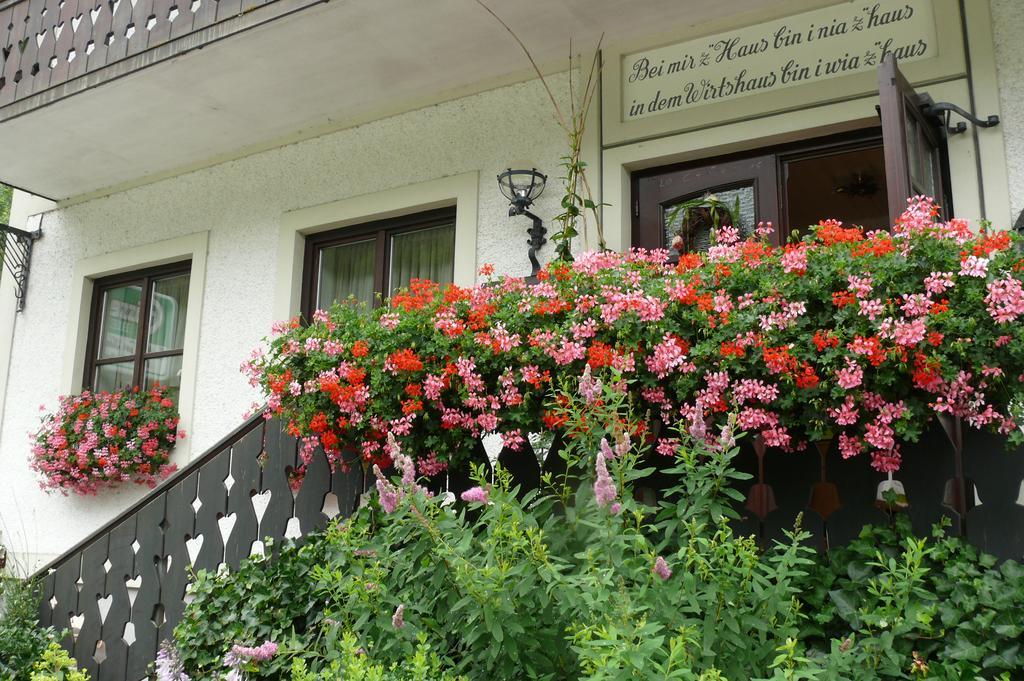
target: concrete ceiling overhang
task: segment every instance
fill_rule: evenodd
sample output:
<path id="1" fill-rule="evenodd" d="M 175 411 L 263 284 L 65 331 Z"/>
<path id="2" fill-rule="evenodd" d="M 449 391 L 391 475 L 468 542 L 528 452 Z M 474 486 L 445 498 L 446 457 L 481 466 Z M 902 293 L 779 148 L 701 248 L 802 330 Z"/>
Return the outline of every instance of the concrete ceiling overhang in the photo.
<path id="1" fill-rule="evenodd" d="M 242 155 L 308 133 L 342 128 L 380 116 L 409 110 L 526 77 L 530 73 L 524 55 L 504 29 L 473 0 L 329 0 L 108 81 L 96 74 L 95 85 L 0 122 L 0 181 L 55 200 L 92 195 Z M 686 35 L 686 27 L 736 14 L 771 11 L 782 4 L 789 12 L 829 3 L 816 0 L 784 2 L 765 0 L 522 0 L 512 3 L 491 3 L 543 65 L 566 64 L 571 37 L 575 49 L 586 52 L 603 32 L 606 45 L 666 34 Z"/>

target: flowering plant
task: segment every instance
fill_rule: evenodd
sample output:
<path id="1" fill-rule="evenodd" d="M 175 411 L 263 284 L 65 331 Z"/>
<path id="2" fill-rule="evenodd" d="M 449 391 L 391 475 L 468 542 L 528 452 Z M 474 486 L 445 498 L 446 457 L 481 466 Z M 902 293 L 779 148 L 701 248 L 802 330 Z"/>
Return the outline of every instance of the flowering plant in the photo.
<path id="1" fill-rule="evenodd" d="M 31 466 L 45 478 L 40 486 L 80 494 L 94 494 L 102 487 L 129 481 L 154 487 L 159 479 L 174 471 L 177 467 L 169 462 L 170 452 L 177 440 L 185 435 L 177 429 L 179 421 L 174 401 L 166 396 L 164 387 L 158 386 L 146 391 L 136 388 L 111 393 L 86 391 L 78 395 L 60 397 L 58 411 L 43 415 L 41 428 L 33 437 Z"/>
<path id="2" fill-rule="evenodd" d="M 370 314 L 347 303 L 316 312 L 306 326 L 297 319 L 276 326 L 268 351 L 257 349 L 242 368 L 267 397 L 270 413 L 282 416 L 292 434 L 303 439 L 305 461 L 321 445 L 333 465 L 342 461 L 344 451 L 357 451 L 366 463 L 390 464 L 388 435 L 415 454 L 419 474 L 433 475 L 473 452 L 472 438 L 496 431 L 510 450 L 525 449 L 528 433 L 565 426 L 546 398 L 553 383 L 580 375 L 587 364 L 595 376 L 614 371 L 628 377 L 630 393 L 665 423 L 686 422 L 698 437 L 713 431 L 735 412 L 737 428 L 761 436 L 768 446 L 794 452 L 810 441 L 837 437 L 844 458 L 866 453 L 875 469 L 889 472 L 900 467 L 900 441 L 915 441 L 936 412 L 1006 434 L 1014 444 L 1024 440 L 1018 426 L 1024 388 L 1024 340 L 1017 322 L 1024 312 L 1023 259 L 1015 246 L 1021 238 L 1006 231 L 972 233 L 965 220 L 940 221 L 933 201 L 916 196 L 891 231 L 868 232 L 827 219 L 801 241 L 774 248 L 763 225 L 746 241 L 730 226 L 721 227 L 708 254 L 683 254 L 676 265 L 667 265 L 667 251 L 585 253 L 575 263 L 555 262 L 542 271 L 536 286 L 508 277 L 467 288 L 416 281 Z M 666 434 L 654 445 L 669 455 L 679 442 Z"/>

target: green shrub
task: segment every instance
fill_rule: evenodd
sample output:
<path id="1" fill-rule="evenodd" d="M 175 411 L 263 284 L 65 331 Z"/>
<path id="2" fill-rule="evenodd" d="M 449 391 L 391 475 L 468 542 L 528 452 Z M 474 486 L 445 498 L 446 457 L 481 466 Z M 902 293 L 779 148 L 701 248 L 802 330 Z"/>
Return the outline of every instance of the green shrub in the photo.
<path id="1" fill-rule="evenodd" d="M 466 681 L 461 677 L 456 677 L 443 670 L 441 660 L 437 654 L 432 652 L 422 636 L 419 641 L 414 654 L 406 661 L 388 666 L 373 663 L 350 632 L 345 632 L 336 642 L 336 646 L 327 647 L 326 659 L 310 663 L 306 659 L 295 657 L 291 667 L 291 681 L 334 681 L 338 679 L 349 681 Z"/>
<path id="2" fill-rule="evenodd" d="M 376 500 L 297 547 L 285 547 L 277 561 L 249 560 L 234 574 L 200 576 L 175 642 L 192 678 L 208 678 L 224 669 L 225 654 L 235 645 L 278 644 L 273 656 L 245 667 L 252 679 L 437 678 L 447 674 L 500 679 L 668 679 L 680 681 L 771 680 L 1021 678 L 1022 591 L 1024 572 L 1015 562 L 1001 564 L 939 531 L 930 540 L 911 537 L 903 520 L 893 528 L 867 528 L 858 541 L 823 558 L 807 546 L 808 534 L 797 528 L 784 542 L 766 548 L 732 530 L 739 483 L 748 478 L 731 467 L 737 450 L 729 426 L 713 441 L 686 439 L 670 461 L 629 444 L 642 439 L 643 425 L 616 375 L 603 385 L 588 374 L 584 400 L 563 392 L 556 408 L 573 438 L 563 451 L 565 474 L 545 476 L 540 490 L 520 491 L 504 469 L 473 471 L 478 486 L 463 494 L 464 505 L 429 496 L 415 481 L 412 459 L 388 443 L 402 478 L 390 480 L 378 472 Z M 632 492 L 654 469 L 669 482 L 656 506 L 636 502 Z"/>
<path id="3" fill-rule="evenodd" d="M 50 642 L 39 660 L 33 666 L 33 671 L 30 677 L 30 681 L 89 681 L 90 677 L 86 671 L 79 671 L 75 662 L 63 648 L 55 642 Z"/>
<path id="4" fill-rule="evenodd" d="M 40 628 L 38 618 L 40 599 L 38 586 L 34 581 L 2 576 L 0 583 L 0 676 L 3 681 L 28 681 L 33 664 L 41 658 L 49 643 L 54 640 L 56 635 L 53 628 Z"/>
<path id="5" fill-rule="evenodd" d="M 566 422 L 585 421 L 593 426 L 563 452 L 569 468 L 565 476 L 546 480 L 544 491 L 520 492 L 501 468 L 491 478 L 477 469 L 476 502 L 457 508 L 427 497 L 409 478 L 395 486 L 380 478 L 381 499 L 296 549 L 285 549 L 279 562 L 248 561 L 236 575 L 201 576 L 192 591 L 196 596 L 175 636 L 188 673 L 201 676 L 222 668 L 222 655 L 234 644 L 273 640 L 281 646 L 276 658 L 260 665 L 257 678 L 278 678 L 298 660 L 324 660 L 338 631 L 351 632 L 375 663 L 386 667 L 413 658 L 425 640 L 433 643 L 446 669 L 475 678 L 631 678 L 656 672 L 658 678 L 699 679 L 702 673 L 740 679 L 755 669 L 768 673 L 781 645 L 798 634 L 801 617 L 797 596 L 814 552 L 802 545 L 805 533 L 795 533 L 787 543 L 762 552 L 752 538 L 735 536 L 724 517 L 735 494 L 730 485 L 744 477 L 729 466 L 736 448 L 715 449 L 697 443 L 681 453 L 669 473 L 675 480 L 658 508 L 639 504 L 625 491 L 651 470 L 640 466 L 640 451 L 621 445 L 637 425 L 618 416 L 628 410 L 624 393 L 610 390 L 601 403 L 569 406 Z M 621 456 L 606 459 L 607 482 L 616 488 L 614 504 L 593 486 L 594 453 L 604 438 L 620 444 Z M 410 467 L 411 461 L 396 451 L 395 459 Z"/>
<path id="6" fill-rule="evenodd" d="M 175 631 L 181 661 L 188 670 L 221 670 L 223 657 L 234 641 L 252 645 L 268 640 L 292 647 L 300 647 L 305 638 L 324 621 L 323 600 L 319 595 L 313 569 L 327 560 L 328 544 L 321 538 L 311 535 L 300 547 L 289 542 L 282 546 L 279 557 L 273 560 L 254 558 L 245 561 L 236 572 L 221 576 L 201 570 L 188 589 L 195 597 Z M 289 665 L 282 657 L 263 665 L 268 678 L 277 678 L 287 672 Z"/>
<path id="7" fill-rule="evenodd" d="M 813 573 L 806 599 L 810 616 L 804 632 L 806 638 L 821 647 L 829 640 L 846 641 L 845 662 L 858 669 L 872 669 L 879 678 L 904 678 L 908 660 L 917 660 L 916 669 L 928 668 L 928 678 L 969 679 L 1019 678 L 1024 666 L 1024 569 L 1015 561 L 998 562 L 994 556 L 984 554 L 960 538 L 947 536 L 943 525 L 936 525 L 930 539 L 913 537 L 909 520 L 900 514 L 892 526 L 866 526 L 857 540 L 832 552 Z"/>

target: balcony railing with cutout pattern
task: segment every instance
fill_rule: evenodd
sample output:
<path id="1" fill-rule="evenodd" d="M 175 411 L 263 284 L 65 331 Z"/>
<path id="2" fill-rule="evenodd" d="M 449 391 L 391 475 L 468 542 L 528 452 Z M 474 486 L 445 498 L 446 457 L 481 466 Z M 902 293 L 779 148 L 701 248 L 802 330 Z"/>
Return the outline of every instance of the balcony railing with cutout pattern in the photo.
<path id="1" fill-rule="evenodd" d="M 331 517 L 352 515 L 370 482 L 357 464 L 332 473 L 323 452 L 316 453 L 299 488 L 291 489 L 288 476 L 297 464 L 298 444 L 275 419 L 265 420 L 258 414 L 138 502 L 37 573 L 43 582 L 40 623 L 74 633 L 62 642 L 94 679 L 138 681 L 145 678 L 161 640 L 170 639 L 183 614 L 190 570 L 236 568 L 247 556 L 263 552 L 266 537 L 273 541 L 273 554 L 286 538 L 299 538 L 326 526 Z M 920 534 L 944 516 L 953 520 L 951 530 L 999 557 L 1022 559 L 1024 547 L 1024 451 L 1006 452 L 1001 437 L 963 430 L 958 420 L 944 419 L 926 432 L 921 442 L 906 447 L 899 477 L 910 501 L 904 510 Z M 741 516 L 733 525 L 739 533 L 756 535 L 763 544 L 782 538 L 801 512 L 814 543 L 824 548 L 848 543 L 866 523 L 884 523 L 890 519 L 878 504 L 877 487 L 886 477 L 872 470 L 862 458 L 843 459 L 834 445 L 801 453 L 765 451 L 764 447 L 744 445 L 734 463 L 754 479 L 739 486 L 749 494 L 736 508 Z M 559 475 L 564 469 L 562 435 L 531 435 L 529 447 L 519 453 L 501 447 L 499 438 L 489 455 L 483 440 L 467 440 L 471 460 L 484 462 L 494 456 L 524 490 L 538 487 L 544 474 Z M 650 503 L 671 480 L 656 471 L 635 493 Z M 449 472 L 435 486 L 457 494 L 472 484 L 465 470 Z M 655 468 L 670 460 L 650 453 Z"/>
<path id="2" fill-rule="evenodd" d="M 265 537 L 273 540 L 275 552 L 285 538 L 297 538 L 324 527 L 333 514 L 350 515 L 363 491 L 363 475 L 359 466 L 332 474 L 322 453 L 315 457 L 299 490 L 292 492 L 288 475 L 296 465 L 297 442 L 283 432 L 277 421 L 256 416 L 133 506 L 41 571 L 43 590 L 40 623 L 76 633 L 63 643 L 95 680 L 138 681 L 145 678 L 161 640 L 170 638 L 185 609 L 189 569 L 217 570 L 222 564 L 233 569 L 245 558 L 262 551 Z"/>
<path id="3" fill-rule="evenodd" d="M 0 0 L 0 120 L 5 106 L 39 95 L 41 104 L 199 47 L 316 2 L 298 0 Z"/>

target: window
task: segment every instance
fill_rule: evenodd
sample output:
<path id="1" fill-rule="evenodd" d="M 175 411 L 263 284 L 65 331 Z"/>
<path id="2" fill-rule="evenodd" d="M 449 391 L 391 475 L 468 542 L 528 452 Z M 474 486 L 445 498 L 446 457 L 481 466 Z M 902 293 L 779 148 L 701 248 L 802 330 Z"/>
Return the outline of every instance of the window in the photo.
<path id="1" fill-rule="evenodd" d="M 170 395 L 175 398 L 180 388 L 191 261 L 99 279 L 94 284 L 83 386 L 98 391 L 110 391 L 125 387 L 140 386 L 146 388 L 159 384 L 167 387 Z"/>
<path id="2" fill-rule="evenodd" d="M 447 208 L 394 219 L 384 220 L 317 234 L 307 238 L 301 308 L 307 320 L 315 309 L 327 309 L 335 302 L 350 299 L 372 306 L 397 289 L 408 285 L 411 279 L 428 279 L 444 284 L 453 281 L 455 242 L 455 208 Z"/>

